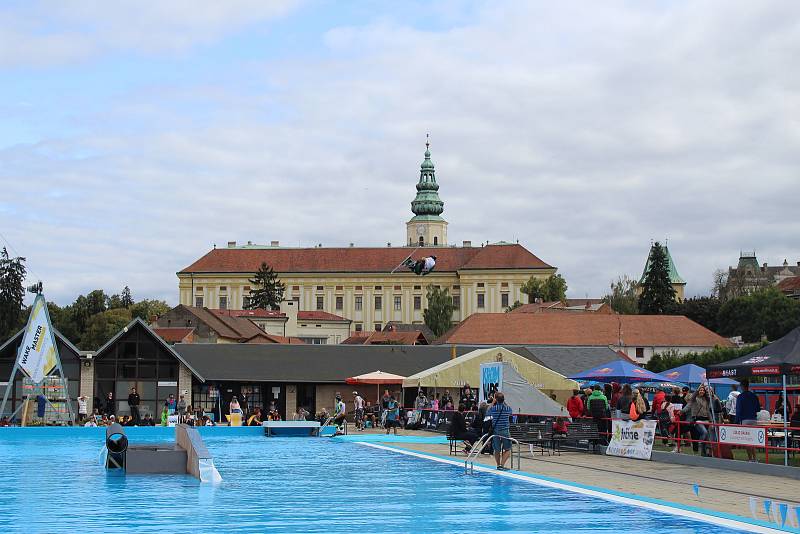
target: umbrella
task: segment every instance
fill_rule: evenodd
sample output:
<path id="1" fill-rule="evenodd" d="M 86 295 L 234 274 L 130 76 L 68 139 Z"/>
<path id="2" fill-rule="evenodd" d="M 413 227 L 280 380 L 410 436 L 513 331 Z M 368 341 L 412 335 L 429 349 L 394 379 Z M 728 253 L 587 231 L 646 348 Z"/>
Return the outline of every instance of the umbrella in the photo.
<path id="1" fill-rule="evenodd" d="M 664 376 L 647 370 L 632 363 L 625 360 L 615 360 L 599 366 L 569 377 L 574 380 L 594 380 L 606 383 L 612 382 L 625 383 L 631 383 L 651 381 L 664 382 L 669 382 L 670 380 Z"/>
<path id="2" fill-rule="evenodd" d="M 378 402 L 380 399 L 380 385 L 385 384 L 401 384 L 406 377 L 378 370 L 374 372 L 364 374 L 352 377 L 346 379 L 346 383 L 355 385 L 360 384 L 374 384 L 377 386 L 378 396 Z"/>
<path id="3" fill-rule="evenodd" d="M 800 375 L 800 327 L 797 327 L 781 338 L 764 347 L 744 356 L 721 363 L 709 366 L 708 371 L 709 377 L 756 376 L 781 376 L 784 402 L 784 455 L 785 465 L 788 465 L 788 450 L 787 413 L 786 406 L 788 402 L 786 394 L 786 374 Z"/>
<path id="4" fill-rule="evenodd" d="M 725 385 L 731 385 L 738 384 L 737 381 L 727 378 L 716 378 L 708 380 L 706 374 L 706 370 L 698 365 L 692 364 L 687 364 L 661 372 L 661 374 L 671 380 L 693 385 L 709 382 L 712 384 Z"/>
<path id="5" fill-rule="evenodd" d="M 641 382 L 632 384 L 641 391 L 652 393 L 659 391 L 670 391 L 674 388 L 677 387 L 681 388 L 685 385 L 681 383 L 671 382 L 646 381 L 648 382 Z"/>

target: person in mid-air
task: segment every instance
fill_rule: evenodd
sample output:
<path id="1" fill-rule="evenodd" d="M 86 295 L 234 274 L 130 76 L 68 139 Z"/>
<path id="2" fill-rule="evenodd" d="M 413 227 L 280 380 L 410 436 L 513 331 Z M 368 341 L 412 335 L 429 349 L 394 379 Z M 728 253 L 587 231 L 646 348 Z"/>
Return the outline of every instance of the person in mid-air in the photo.
<path id="1" fill-rule="evenodd" d="M 403 264 L 415 273 L 415 274 L 425 276 L 434 270 L 436 263 L 436 256 L 432 255 L 415 261 L 409 258 Z"/>

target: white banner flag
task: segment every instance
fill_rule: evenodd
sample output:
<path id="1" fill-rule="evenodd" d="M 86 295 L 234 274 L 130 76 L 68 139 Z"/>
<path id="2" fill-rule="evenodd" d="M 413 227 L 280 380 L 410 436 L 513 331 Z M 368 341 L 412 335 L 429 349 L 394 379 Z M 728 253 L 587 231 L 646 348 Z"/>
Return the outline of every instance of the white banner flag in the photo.
<path id="1" fill-rule="evenodd" d="M 57 350 L 55 344 L 55 338 L 46 308 L 46 301 L 40 293 L 36 298 L 32 307 L 23 339 L 19 349 L 17 361 L 19 367 L 37 384 L 41 383 L 44 378 L 57 364 Z"/>
<path id="2" fill-rule="evenodd" d="M 656 421 L 650 420 L 630 421 L 618 420 L 614 419 L 612 423 L 612 433 L 611 440 L 606 450 L 606 455 L 611 455 L 650 460 L 655 437 Z"/>

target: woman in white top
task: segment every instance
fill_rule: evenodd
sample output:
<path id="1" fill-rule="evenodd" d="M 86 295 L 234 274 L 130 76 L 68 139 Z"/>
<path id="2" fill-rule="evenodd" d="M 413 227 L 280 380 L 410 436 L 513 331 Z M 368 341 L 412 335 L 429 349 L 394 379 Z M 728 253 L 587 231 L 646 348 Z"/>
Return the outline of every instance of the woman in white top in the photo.
<path id="1" fill-rule="evenodd" d="M 238 413 L 241 414 L 243 413 L 238 400 L 237 396 L 233 396 L 229 406 L 230 414 Z"/>

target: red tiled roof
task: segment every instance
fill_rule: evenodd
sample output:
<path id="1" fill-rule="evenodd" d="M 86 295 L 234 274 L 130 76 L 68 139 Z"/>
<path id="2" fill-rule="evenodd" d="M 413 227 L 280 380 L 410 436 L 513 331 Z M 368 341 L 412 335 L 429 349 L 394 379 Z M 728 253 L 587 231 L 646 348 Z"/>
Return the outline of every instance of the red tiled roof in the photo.
<path id="1" fill-rule="evenodd" d="M 168 343 L 175 343 L 183 341 L 188 336 L 194 332 L 194 328 L 165 327 L 150 327 L 153 331 Z"/>
<path id="2" fill-rule="evenodd" d="M 350 272 L 373 272 L 390 273 L 412 252 L 412 248 L 367 248 L 345 247 L 341 248 L 223 248 L 213 249 L 192 264 L 182 269 L 179 273 L 250 273 L 258 270 L 263 261 L 279 273 Z M 438 256 L 436 270 L 450 272 L 466 269 L 547 269 L 552 268 L 518 243 L 478 247 L 448 247 L 419 249 L 412 255 L 413 259 L 418 259 L 430 254 Z"/>
<path id="3" fill-rule="evenodd" d="M 381 344 L 399 344 L 406 345 L 427 344 L 427 340 L 422 332 L 416 331 L 391 331 L 385 330 L 372 333 L 363 343 L 368 345 Z"/>
<path id="4" fill-rule="evenodd" d="M 662 347 L 695 347 L 732 346 L 730 341 L 683 316 L 629 315 L 612 315 L 592 313 L 517 313 L 487 313 L 472 315 L 443 335 L 436 343 L 465 344 L 573 345 L 619 345 L 620 336 L 625 346 Z"/>
<path id="5" fill-rule="evenodd" d="M 784 291 L 793 291 L 800 290 L 800 276 L 795 276 L 793 277 L 786 278 L 780 281 L 777 286 L 779 290 Z"/>
<path id="6" fill-rule="evenodd" d="M 286 316 L 283 312 L 276 310 L 270 310 L 256 309 L 252 310 L 212 309 L 208 310 L 220 316 L 226 316 L 250 318 L 285 318 Z M 298 311 L 298 320 L 309 321 L 351 321 L 343 317 L 334 314 L 319 310 L 313 310 L 309 311 Z"/>
<path id="7" fill-rule="evenodd" d="M 365 332 L 357 332 L 352 335 L 341 342 L 341 344 L 352 345 L 363 345 L 369 337 L 369 334 Z"/>

